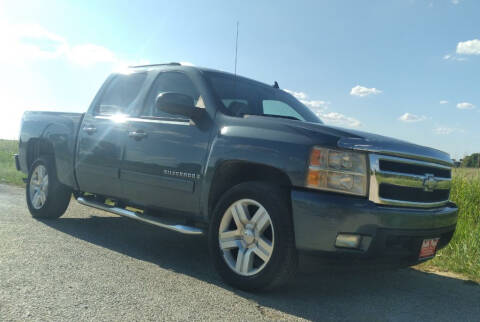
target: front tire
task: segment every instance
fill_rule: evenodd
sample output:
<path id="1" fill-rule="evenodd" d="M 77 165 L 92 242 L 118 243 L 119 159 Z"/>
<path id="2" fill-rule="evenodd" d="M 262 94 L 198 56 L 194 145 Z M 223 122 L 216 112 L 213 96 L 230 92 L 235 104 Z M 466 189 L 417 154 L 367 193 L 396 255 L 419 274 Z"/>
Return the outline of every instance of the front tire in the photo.
<path id="1" fill-rule="evenodd" d="M 69 204 L 71 196 L 71 189 L 59 182 L 57 178 L 53 158 L 46 156 L 41 156 L 31 166 L 27 182 L 26 191 L 26 197 L 28 208 L 33 218 L 58 218 L 64 214 Z"/>
<path id="2" fill-rule="evenodd" d="M 225 193 L 215 207 L 209 231 L 209 246 L 216 270 L 225 281 L 237 288 L 249 291 L 275 288 L 288 281 L 296 271 L 298 261 L 291 218 L 288 194 L 275 186 L 260 182 L 246 182 L 233 187 Z"/>

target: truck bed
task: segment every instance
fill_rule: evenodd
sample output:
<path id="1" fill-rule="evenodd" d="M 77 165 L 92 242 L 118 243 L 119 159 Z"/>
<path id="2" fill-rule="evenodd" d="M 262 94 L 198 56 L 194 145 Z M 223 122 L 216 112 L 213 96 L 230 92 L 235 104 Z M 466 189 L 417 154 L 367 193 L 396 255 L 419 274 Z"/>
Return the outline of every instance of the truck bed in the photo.
<path id="1" fill-rule="evenodd" d="M 22 172 L 28 173 L 28 169 L 32 162 L 36 151 L 32 151 L 33 147 L 55 151 L 55 162 L 59 181 L 71 187 L 75 187 L 74 168 L 74 160 L 76 144 L 76 140 L 80 124 L 84 114 L 83 113 L 61 112 L 37 111 L 26 111 L 23 116 L 20 134 L 19 147 L 19 165 Z M 34 144 L 40 141 L 46 144 Z"/>

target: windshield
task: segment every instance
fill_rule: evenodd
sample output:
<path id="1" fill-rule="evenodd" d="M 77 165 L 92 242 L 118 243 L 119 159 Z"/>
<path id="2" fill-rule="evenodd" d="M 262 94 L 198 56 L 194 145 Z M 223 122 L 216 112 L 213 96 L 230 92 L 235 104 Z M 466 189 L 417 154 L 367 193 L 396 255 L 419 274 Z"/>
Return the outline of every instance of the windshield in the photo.
<path id="1" fill-rule="evenodd" d="M 205 72 L 204 74 L 209 81 L 217 97 L 222 104 L 225 110 L 229 115 L 241 117 L 245 115 L 256 115 L 285 118 L 309 122 L 323 123 L 311 110 L 289 94 L 281 90 L 254 81 L 228 74 L 217 72 Z"/>

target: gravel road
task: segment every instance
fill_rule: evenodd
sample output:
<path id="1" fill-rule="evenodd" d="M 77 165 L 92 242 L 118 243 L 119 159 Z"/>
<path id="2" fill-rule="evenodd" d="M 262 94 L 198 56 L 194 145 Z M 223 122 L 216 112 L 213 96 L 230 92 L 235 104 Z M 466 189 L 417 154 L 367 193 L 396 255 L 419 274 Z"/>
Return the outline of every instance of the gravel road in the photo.
<path id="1" fill-rule="evenodd" d="M 162 320 L 301 320 L 428 321 L 478 320 L 480 316 L 480 288 L 477 284 L 459 279 L 421 272 L 412 269 L 378 272 L 347 270 L 340 272 L 332 270 L 305 268 L 287 287 L 272 293 L 251 294 L 233 289 L 220 281 L 210 264 L 205 238 L 181 235 L 82 206 L 72 201 L 66 214 L 58 220 L 38 221 L 31 218 L 26 207 L 23 189 L 0 184 L 0 321 L 20 320 L 71 321 L 107 320 L 115 321 Z"/>

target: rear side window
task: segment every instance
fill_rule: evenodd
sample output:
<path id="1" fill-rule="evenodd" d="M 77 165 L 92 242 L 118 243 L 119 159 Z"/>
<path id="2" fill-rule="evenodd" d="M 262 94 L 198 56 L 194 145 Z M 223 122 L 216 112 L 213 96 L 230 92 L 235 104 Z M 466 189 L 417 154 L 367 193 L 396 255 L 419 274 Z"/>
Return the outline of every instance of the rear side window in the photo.
<path id="1" fill-rule="evenodd" d="M 95 115 L 110 115 L 118 113 L 125 113 L 138 96 L 141 89 L 146 79 L 147 74 L 142 72 L 143 73 L 135 73 L 127 75 L 121 74 L 117 75 L 111 80 L 99 101 L 95 109 Z"/>

